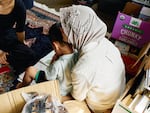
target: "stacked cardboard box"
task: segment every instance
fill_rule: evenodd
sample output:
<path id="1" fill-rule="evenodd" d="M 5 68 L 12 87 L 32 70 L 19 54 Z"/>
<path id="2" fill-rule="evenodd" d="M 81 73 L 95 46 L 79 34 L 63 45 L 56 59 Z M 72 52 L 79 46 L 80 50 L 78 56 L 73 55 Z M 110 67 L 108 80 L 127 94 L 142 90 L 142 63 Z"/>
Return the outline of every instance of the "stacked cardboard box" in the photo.
<path id="1" fill-rule="evenodd" d="M 22 96 L 22 92 L 26 93 L 35 92 L 45 94 L 49 94 L 53 97 L 54 97 L 62 103 L 63 103 L 68 112 L 69 113 L 91 113 L 87 106 L 87 104 L 83 101 L 84 102 L 80 102 L 76 100 L 68 100 L 64 102 L 62 102 L 62 99 L 60 93 L 59 84 L 57 80 L 53 80 L 55 81 L 51 81 L 43 82 L 38 84 L 32 85 L 18 89 L 5 93 L 0 95 L 0 113 L 21 113 L 22 110 L 26 102 Z"/>

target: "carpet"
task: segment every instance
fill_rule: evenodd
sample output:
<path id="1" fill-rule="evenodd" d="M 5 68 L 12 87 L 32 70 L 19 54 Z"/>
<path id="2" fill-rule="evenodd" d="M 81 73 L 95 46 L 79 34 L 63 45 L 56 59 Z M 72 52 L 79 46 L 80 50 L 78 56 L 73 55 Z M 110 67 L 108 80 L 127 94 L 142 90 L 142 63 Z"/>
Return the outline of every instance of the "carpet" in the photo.
<path id="1" fill-rule="evenodd" d="M 28 10 L 27 11 L 26 28 L 26 39 L 27 39 L 32 42 L 31 47 L 35 52 L 37 56 L 37 62 L 43 57 L 47 55 L 52 49 L 52 48 L 49 41 L 47 37 L 47 34 L 49 29 L 55 22 L 59 22 L 59 16 L 45 10 L 35 6 L 32 9 Z M 9 67 L 2 67 L 0 65 L 0 94 L 7 92 L 14 89 L 17 83 L 15 78 L 15 80 L 13 79 L 17 76 L 12 74 L 12 70 L 9 69 Z"/>
<path id="2" fill-rule="evenodd" d="M 31 9 L 29 10 L 27 10 L 27 23 L 29 23 L 29 27 L 34 28 L 43 27 L 43 33 L 46 34 L 47 34 L 48 30 L 51 26 L 53 24 L 56 22 L 59 22 L 60 21 L 59 16 L 45 10 L 35 6 Z"/>
<path id="3" fill-rule="evenodd" d="M 39 60 L 46 55 L 52 50 L 52 46 L 50 44 L 49 40 L 47 36 L 49 29 L 53 24 L 60 21 L 60 20 L 59 16 L 54 14 L 49 11 L 45 10 L 46 8 L 44 7 L 40 8 L 36 6 L 35 5 L 32 9 L 28 10 L 27 11 L 27 15 L 26 24 L 27 22 L 26 29 L 26 39 L 28 39 L 35 38 L 36 36 L 36 41 L 33 41 L 36 43 L 32 44 L 31 48 L 35 51 L 37 57 L 37 61 Z"/>

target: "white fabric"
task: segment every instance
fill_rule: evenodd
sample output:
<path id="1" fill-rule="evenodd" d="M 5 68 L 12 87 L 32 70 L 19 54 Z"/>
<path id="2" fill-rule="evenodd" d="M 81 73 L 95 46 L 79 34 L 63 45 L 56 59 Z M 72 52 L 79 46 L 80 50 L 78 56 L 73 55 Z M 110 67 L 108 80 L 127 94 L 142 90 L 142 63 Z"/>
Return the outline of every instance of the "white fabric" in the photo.
<path id="1" fill-rule="evenodd" d="M 91 43 L 85 47 L 82 51 L 80 55 L 79 60 L 74 68 L 72 75 L 72 78 L 73 90 L 72 94 L 74 98 L 81 101 L 82 100 L 86 99 L 87 102 L 91 109 L 99 111 L 104 110 L 111 108 L 112 108 L 116 101 L 123 92 L 125 88 L 125 76 L 124 65 L 120 56 L 119 50 L 110 42 L 106 39 L 104 38 L 101 42 L 101 44 Z"/>
<path id="2" fill-rule="evenodd" d="M 76 53 L 68 54 L 62 56 L 52 64 L 48 66 L 45 72 L 46 74 L 47 79 L 50 80 L 56 80 L 56 78 L 59 82 L 60 86 L 60 91 L 62 96 L 66 96 L 67 94 L 71 92 L 72 88 L 71 81 L 71 76 L 70 76 L 72 68 L 75 64 L 77 60 L 77 53 L 75 52 Z"/>
<path id="3" fill-rule="evenodd" d="M 105 35 L 107 30 L 106 25 L 102 22 L 91 8 L 84 6 L 77 5 L 73 5 L 73 6 L 65 8 L 61 8 L 60 11 L 60 18 L 63 29 L 65 33 L 68 37 L 68 42 L 72 44 L 76 49 L 80 49 L 87 44 L 91 42 L 99 42 Z M 100 31 L 102 32 L 99 32 Z"/>
<path id="4" fill-rule="evenodd" d="M 79 59 L 72 71 L 71 78 L 72 76 L 72 83 L 73 87 L 72 96 L 76 99 L 81 101 L 85 99 L 86 99 L 87 102 L 89 106 L 95 113 L 99 113 L 104 110 L 106 110 L 110 108 L 112 108 L 116 101 L 123 92 L 125 88 L 125 70 L 123 62 L 119 51 L 109 40 L 105 38 L 106 28 L 105 24 L 100 20 L 91 8 L 84 6 L 76 5 L 78 6 L 71 6 L 67 8 L 62 8 L 60 11 L 60 17 L 62 26 L 65 33 L 68 37 L 68 42 L 73 43 L 74 47 L 80 50 Z"/>

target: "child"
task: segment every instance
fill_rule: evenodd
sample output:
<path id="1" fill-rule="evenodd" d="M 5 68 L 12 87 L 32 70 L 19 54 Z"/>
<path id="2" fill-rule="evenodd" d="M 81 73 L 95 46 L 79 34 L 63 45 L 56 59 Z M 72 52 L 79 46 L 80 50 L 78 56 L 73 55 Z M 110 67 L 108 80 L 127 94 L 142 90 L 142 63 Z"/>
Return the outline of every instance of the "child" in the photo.
<path id="1" fill-rule="evenodd" d="M 31 66 L 26 70 L 23 80 L 23 82 L 18 84 L 17 87 L 18 88 L 29 85 L 32 81 L 33 80 L 37 81 L 35 82 L 37 83 L 42 82 L 46 80 L 55 80 L 55 79 L 59 80 L 60 88 L 62 97 L 63 96 L 67 96 L 65 95 L 69 94 L 72 89 L 71 81 L 71 77 L 70 75 L 72 67 L 74 66 L 77 60 L 77 53 L 73 51 L 72 45 L 63 41 L 63 37 L 61 34 L 60 26 L 57 22 L 56 24 L 52 25 L 51 29 L 49 31 L 49 37 L 52 43 L 53 49 L 54 47 L 55 54 L 52 59 L 50 64 L 45 72 L 40 70 L 37 70 L 35 67 Z"/>

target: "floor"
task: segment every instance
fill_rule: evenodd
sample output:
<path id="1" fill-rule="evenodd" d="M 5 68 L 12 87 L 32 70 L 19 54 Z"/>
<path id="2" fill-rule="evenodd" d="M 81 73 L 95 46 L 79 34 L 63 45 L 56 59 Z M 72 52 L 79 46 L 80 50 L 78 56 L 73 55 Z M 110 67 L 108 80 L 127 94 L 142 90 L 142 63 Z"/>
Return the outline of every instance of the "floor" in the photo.
<path id="1" fill-rule="evenodd" d="M 55 8 L 56 11 L 59 11 L 59 8 L 72 5 L 73 3 L 73 1 L 71 0 L 35 0 L 35 1 L 40 3 L 43 4 L 47 5 L 49 8 Z"/>
<path id="2" fill-rule="evenodd" d="M 39 3 L 44 4 L 49 8 L 53 8 L 54 9 L 58 12 L 59 12 L 59 8 L 69 6 L 73 4 L 74 3 L 73 0 L 35 0 L 35 2 Z M 92 7 L 100 18 L 106 23 L 108 30 L 108 32 L 112 32 L 113 27 L 116 17 L 113 15 L 111 15 L 101 12 L 98 8 L 97 4 L 93 4 L 95 5 L 92 5 Z"/>

